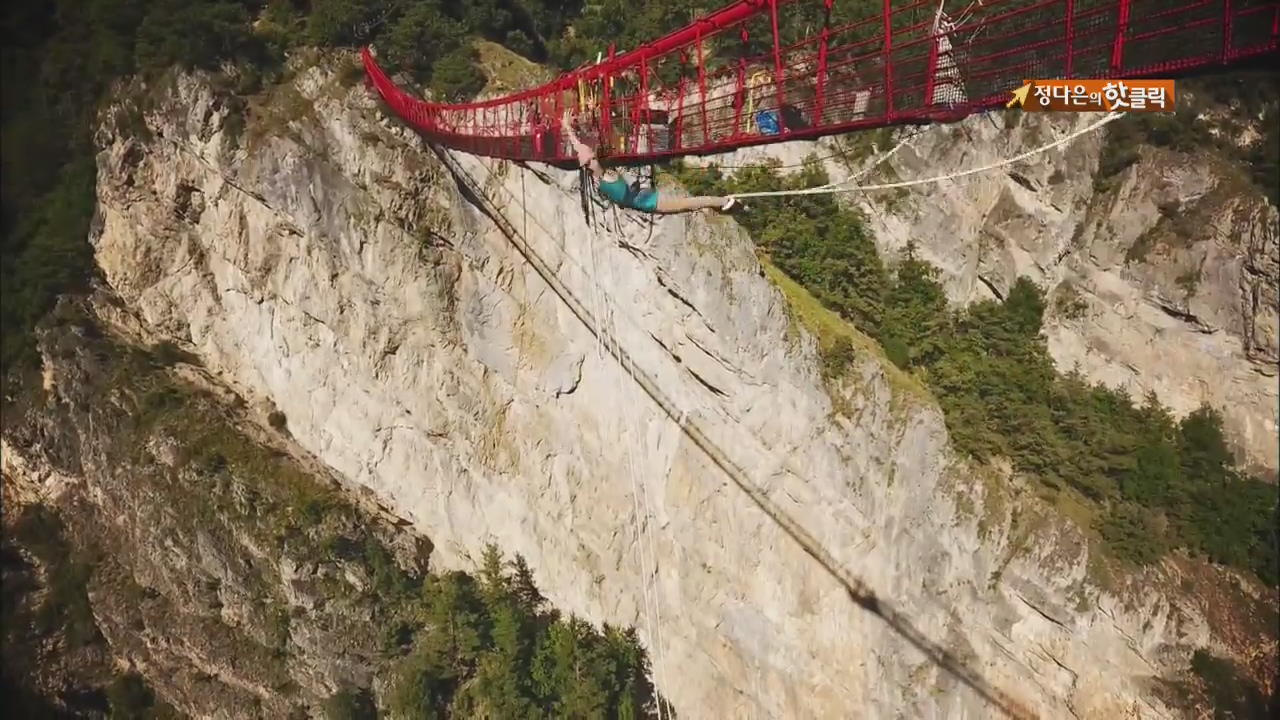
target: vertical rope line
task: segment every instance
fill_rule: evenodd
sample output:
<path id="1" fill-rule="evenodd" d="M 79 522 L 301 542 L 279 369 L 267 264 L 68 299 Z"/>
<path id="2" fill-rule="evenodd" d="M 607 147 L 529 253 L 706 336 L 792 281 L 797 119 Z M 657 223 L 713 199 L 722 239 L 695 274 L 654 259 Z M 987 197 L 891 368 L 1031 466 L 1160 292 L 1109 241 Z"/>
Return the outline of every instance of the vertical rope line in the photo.
<path id="1" fill-rule="evenodd" d="M 666 653 L 662 632 L 662 604 L 658 578 L 656 542 L 653 526 L 655 518 L 649 493 L 648 479 L 637 481 L 636 463 L 632 443 L 625 443 L 624 454 L 633 489 L 633 499 L 636 503 L 636 517 L 639 522 L 640 507 L 638 503 L 642 497 L 644 515 L 643 536 L 637 531 L 636 541 L 644 574 L 641 579 L 647 596 L 653 603 L 655 631 L 651 630 L 651 640 L 653 649 L 655 685 L 665 684 Z M 602 325 L 605 335 L 614 338 L 614 343 L 619 343 L 615 313 L 617 301 L 600 287 Z M 639 423 L 633 421 L 630 404 L 622 401 L 623 430 L 626 436 L 637 436 Z M 606 263 L 604 273 L 605 287 L 616 287 L 616 282 L 611 263 Z M 615 375 L 617 397 L 621 401 L 624 388 L 621 375 Z M 631 364 L 628 356 L 627 363 L 619 363 L 628 373 L 634 376 L 635 369 Z M 649 591 L 648 567 L 653 567 L 652 592 Z M 658 706 L 659 719 L 663 716 L 663 704 L 659 699 Z M 648 547 L 647 557 L 645 553 L 646 539 Z M 623 233 L 619 227 L 619 237 Z M 623 356 L 619 352 L 615 357 Z"/>
<path id="2" fill-rule="evenodd" d="M 624 462 L 631 484 L 633 505 L 632 526 L 646 629 L 654 659 L 653 671 L 655 689 L 662 684 L 662 670 L 660 640 L 656 626 L 660 627 L 660 616 L 656 611 L 656 590 L 651 594 L 648 579 L 648 565 L 644 550 L 645 544 L 642 537 L 645 525 L 641 518 L 640 493 L 637 487 L 636 475 L 629 441 L 624 443 Z M 588 258 L 591 276 L 586 278 L 590 291 L 591 312 L 595 315 L 603 331 L 597 334 L 596 353 L 600 367 L 607 371 L 609 366 L 604 362 L 605 338 L 613 338 L 616 346 L 616 324 L 613 319 L 613 313 L 605 287 L 595 281 L 600 275 L 595 246 L 598 235 L 591 232 L 588 241 Z M 627 403 L 623 402 L 622 424 L 624 436 L 631 435 L 626 411 Z M 615 397 L 621 399 L 623 386 L 620 375 L 614 374 Z M 663 718 L 662 702 L 657 700 L 659 720 Z M 606 285 L 612 286 L 612 274 L 609 270 Z M 617 357 L 618 353 L 610 351 L 611 355 Z"/>

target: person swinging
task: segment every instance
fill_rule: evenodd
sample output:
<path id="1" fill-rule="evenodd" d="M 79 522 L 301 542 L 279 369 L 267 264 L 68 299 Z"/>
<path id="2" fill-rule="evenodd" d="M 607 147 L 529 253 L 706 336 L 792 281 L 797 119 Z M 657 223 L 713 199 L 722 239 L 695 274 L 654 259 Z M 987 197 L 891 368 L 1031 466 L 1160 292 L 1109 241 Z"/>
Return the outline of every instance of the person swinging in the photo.
<path id="1" fill-rule="evenodd" d="M 602 162 L 600 150 L 593 150 L 580 140 L 573 128 L 568 115 L 562 116 L 562 126 L 570 143 L 574 147 L 580 166 L 589 171 L 600 193 L 618 206 L 652 214 L 674 214 L 712 208 L 727 213 L 744 207 L 734 197 L 724 196 L 671 197 L 659 193 L 656 188 L 641 188 L 639 182 L 629 183 L 623 174 L 612 167 L 606 168 Z"/>

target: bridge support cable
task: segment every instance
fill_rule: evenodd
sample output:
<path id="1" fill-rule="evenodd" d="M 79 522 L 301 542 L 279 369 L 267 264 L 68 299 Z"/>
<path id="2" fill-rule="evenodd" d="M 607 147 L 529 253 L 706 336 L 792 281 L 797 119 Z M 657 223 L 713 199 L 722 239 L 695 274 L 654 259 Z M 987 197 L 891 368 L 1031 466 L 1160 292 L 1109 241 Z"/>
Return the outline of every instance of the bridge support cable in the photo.
<path id="1" fill-rule="evenodd" d="M 993 708 L 1007 716 L 1019 719 L 1036 717 L 1020 703 L 992 684 L 952 652 L 934 641 L 914 626 L 910 618 L 879 597 L 868 585 L 843 566 L 800 522 L 778 506 L 763 488 L 715 442 L 697 419 L 691 416 L 644 370 L 638 366 L 612 333 L 606 331 L 598 319 L 560 279 L 552 267 L 516 229 L 468 172 L 446 149 L 429 142 L 433 152 L 449 170 L 463 194 L 495 224 L 513 246 L 583 325 L 609 352 L 628 375 L 697 448 L 775 525 L 785 534 L 829 576 L 843 588 L 852 602 L 875 615 L 932 662 L 968 687 Z"/>

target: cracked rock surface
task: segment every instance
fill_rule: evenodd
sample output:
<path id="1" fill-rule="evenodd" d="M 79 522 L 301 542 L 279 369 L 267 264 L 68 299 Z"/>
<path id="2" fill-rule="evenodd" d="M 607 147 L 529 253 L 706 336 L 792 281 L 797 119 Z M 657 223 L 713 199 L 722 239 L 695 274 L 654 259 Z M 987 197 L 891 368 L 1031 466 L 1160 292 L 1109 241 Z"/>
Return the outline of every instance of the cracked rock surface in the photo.
<path id="1" fill-rule="evenodd" d="M 144 324 L 194 352 L 221 381 L 280 409 L 296 442 L 347 480 L 367 488 L 433 538 L 433 564 L 471 569 L 487 541 L 526 557 L 540 587 L 557 606 L 599 622 L 636 625 L 651 652 L 658 684 L 685 717 L 992 717 L 992 706 L 876 616 L 862 609 L 680 433 L 452 182 L 418 141 L 379 112 L 362 87 L 342 88 L 328 69 L 310 67 L 289 82 L 308 103 L 289 116 L 269 97 L 235 137 L 214 92 L 198 77 L 181 77 L 145 115 L 150 140 L 105 123 L 99 135 L 99 222 L 92 241 L 106 281 Z M 910 627 L 1020 705 L 1043 717 L 1164 717 L 1173 712 L 1152 688 L 1152 678 L 1182 669 L 1193 647 L 1217 644 L 1200 601 L 1179 590 L 1180 560 L 1101 589 L 1090 579 L 1087 546 L 1080 531 L 991 470 L 970 468 L 952 455 L 937 405 L 871 350 L 860 350 L 836 411 L 818 372 L 813 340 L 793 325 L 784 296 L 765 277 L 749 241 L 731 219 L 708 215 L 669 218 L 655 224 L 602 212 L 610 231 L 587 228 L 570 175 L 462 157 L 462 163 L 577 297 L 722 449 Z M 957 252 L 952 272 L 982 264 Z"/>

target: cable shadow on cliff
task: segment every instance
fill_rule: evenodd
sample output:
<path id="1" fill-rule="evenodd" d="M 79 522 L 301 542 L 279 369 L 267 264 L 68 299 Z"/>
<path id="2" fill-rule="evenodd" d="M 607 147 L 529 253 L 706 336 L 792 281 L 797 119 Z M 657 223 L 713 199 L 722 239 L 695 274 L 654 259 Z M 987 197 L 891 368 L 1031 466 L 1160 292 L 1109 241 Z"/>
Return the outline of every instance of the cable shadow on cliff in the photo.
<path id="1" fill-rule="evenodd" d="M 843 587 L 854 605 L 880 618 L 897 634 L 921 652 L 932 662 L 971 690 L 990 706 L 1006 716 L 1020 720 L 1037 717 L 1019 702 L 986 679 L 981 673 L 918 629 L 907 616 L 882 599 L 863 582 L 847 570 L 796 520 L 780 509 L 716 443 L 657 384 L 643 369 L 637 367 L 630 356 L 610 333 L 601 329 L 591 312 L 559 278 L 553 269 L 516 229 L 487 195 L 482 187 L 450 153 L 423 138 L 424 142 L 448 169 L 464 199 L 492 221 L 521 255 L 631 377 L 699 449 L 778 526 Z M 555 236 L 534 217 L 533 221 L 549 237 Z M 520 207 L 528 218 L 527 208 Z M 512 203 L 520 202 L 512 195 Z"/>

